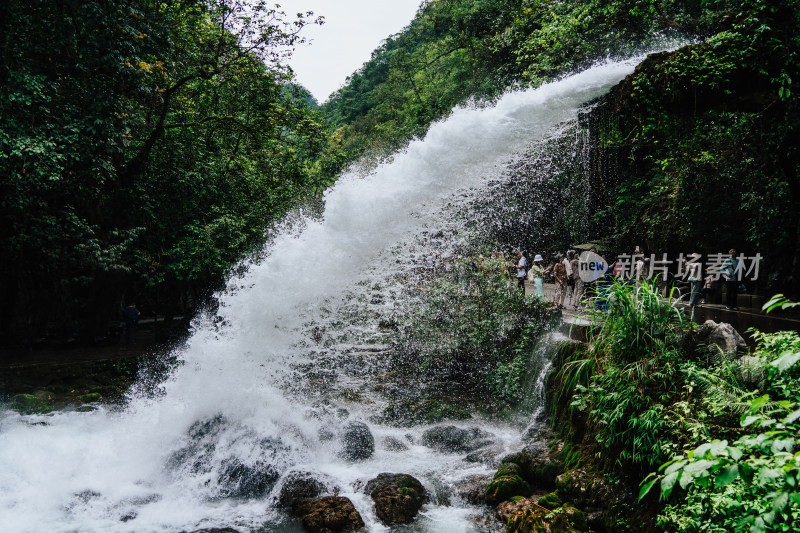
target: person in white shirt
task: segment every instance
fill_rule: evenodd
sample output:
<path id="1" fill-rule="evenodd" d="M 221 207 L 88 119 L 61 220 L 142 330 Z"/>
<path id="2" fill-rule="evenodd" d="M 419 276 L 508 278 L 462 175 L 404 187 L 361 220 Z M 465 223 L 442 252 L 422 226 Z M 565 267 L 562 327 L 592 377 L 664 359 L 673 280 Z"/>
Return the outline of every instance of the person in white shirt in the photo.
<path id="1" fill-rule="evenodd" d="M 527 270 L 528 264 L 527 260 L 522 252 L 518 252 L 517 274 L 516 274 L 518 286 L 524 290 L 524 282 L 527 275 Z"/>

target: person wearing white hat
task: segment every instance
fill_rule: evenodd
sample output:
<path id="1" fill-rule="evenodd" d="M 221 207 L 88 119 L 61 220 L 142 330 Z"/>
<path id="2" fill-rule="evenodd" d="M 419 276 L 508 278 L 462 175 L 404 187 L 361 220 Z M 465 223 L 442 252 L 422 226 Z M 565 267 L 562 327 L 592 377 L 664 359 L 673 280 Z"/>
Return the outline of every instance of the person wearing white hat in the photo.
<path id="1" fill-rule="evenodd" d="M 536 254 L 532 265 L 528 273 L 528 278 L 534 285 L 534 295 L 544 301 L 544 291 L 543 287 L 544 269 L 542 266 L 543 258 L 540 254 Z"/>

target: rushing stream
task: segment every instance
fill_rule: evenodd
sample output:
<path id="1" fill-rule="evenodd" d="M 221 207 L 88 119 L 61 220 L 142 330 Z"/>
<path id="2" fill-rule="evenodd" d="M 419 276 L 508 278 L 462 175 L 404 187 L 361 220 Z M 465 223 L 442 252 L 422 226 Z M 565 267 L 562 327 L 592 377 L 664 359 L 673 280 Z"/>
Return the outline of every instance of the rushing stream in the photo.
<path id="1" fill-rule="evenodd" d="M 463 455 L 437 452 L 418 444 L 424 427 L 398 428 L 374 422 L 375 402 L 330 402 L 313 385 L 324 380 L 326 390 L 363 390 L 367 377 L 329 365 L 317 381 L 308 377 L 321 361 L 346 363 L 348 355 L 381 352 L 367 348 L 381 337 L 367 326 L 348 324 L 337 307 L 343 295 L 383 281 L 405 264 L 391 259 L 393 247 L 442 224 L 443 205 L 460 196 L 478 193 L 488 182 L 499 177 L 515 155 L 563 121 L 573 118 L 582 104 L 602 94 L 633 70 L 637 60 L 604 64 L 536 89 L 507 94 L 489 109 L 459 108 L 447 119 L 432 126 L 425 140 L 418 140 L 368 176 L 344 175 L 326 195 L 324 216 L 288 227 L 269 243 L 265 259 L 250 266 L 244 277 L 231 279 L 216 315 L 196 318 L 192 337 L 177 355 L 184 363 L 174 371 L 158 397 L 132 394 L 123 410 L 101 405 L 91 412 L 63 411 L 48 415 L 21 415 L 7 410 L 0 415 L 0 532 L 181 532 L 207 527 L 233 527 L 243 531 L 294 531 L 297 527 L 271 504 L 281 482 L 269 487 L 245 487 L 243 472 L 258 466 L 276 478 L 294 468 L 328 475 L 355 504 L 371 531 L 383 531 L 360 484 L 382 472 L 403 472 L 419 478 L 433 496 L 414 525 L 396 531 L 485 531 L 490 527 L 474 517 L 483 512 L 460 501 L 447 489 L 466 475 L 492 473 L 487 464 L 463 462 Z M 341 458 L 341 442 L 332 436 L 349 420 L 365 420 L 375 438 L 375 455 L 355 464 Z M 523 427 L 473 419 L 456 425 L 479 426 L 493 435 L 497 455 L 518 448 Z M 322 324 L 328 341 L 325 354 L 306 343 L 310 324 Z M 404 443 L 405 451 L 383 446 L 387 436 Z"/>

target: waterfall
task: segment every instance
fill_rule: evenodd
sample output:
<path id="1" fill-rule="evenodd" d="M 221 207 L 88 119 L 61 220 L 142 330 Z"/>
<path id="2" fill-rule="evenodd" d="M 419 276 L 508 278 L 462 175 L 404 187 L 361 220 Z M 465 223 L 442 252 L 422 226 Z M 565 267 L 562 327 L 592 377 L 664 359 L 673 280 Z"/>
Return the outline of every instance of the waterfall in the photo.
<path id="1" fill-rule="evenodd" d="M 337 440 L 322 438 L 341 416 L 368 421 L 374 405 L 350 406 L 347 416 L 326 411 L 326 403 L 315 403 L 314 390 L 305 390 L 293 372 L 302 365 L 314 365 L 323 357 L 303 344 L 308 325 L 336 312 L 337 299 L 364 278 L 378 283 L 403 266 L 392 259 L 392 247 L 442 223 L 442 206 L 463 194 L 478 194 L 489 181 L 499 178 L 515 156 L 558 124 L 575 117 L 581 105 L 600 95 L 632 71 L 638 60 L 605 63 L 535 89 L 507 93 L 492 108 L 459 107 L 446 119 L 432 125 L 425 138 L 412 141 L 407 148 L 363 178 L 354 172 L 343 176 L 326 194 L 324 215 L 288 226 L 270 242 L 261 261 L 249 264 L 245 275 L 232 278 L 220 295 L 217 314 L 196 317 L 191 338 L 177 355 L 183 362 L 163 385 L 164 393 L 156 398 L 132 395 L 123 410 L 103 405 L 93 412 L 62 411 L 47 415 L 21 415 L 7 410 L 0 415 L 0 531 L 17 532 L 176 532 L 223 526 L 262 531 L 293 530 L 271 504 L 274 488 L 248 498 L 240 472 L 259 467 L 267 478 L 278 478 L 291 468 L 301 468 L 329 475 L 356 505 L 372 531 L 383 530 L 357 484 L 383 471 L 400 471 L 417 476 L 436 494 L 414 526 L 418 531 L 473 531 L 472 508 L 436 491 L 435 486 L 445 486 L 468 474 L 492 472 L 486 464 L 462 462 L 462 455 L 435 452 L 418 444 L 419 428 L 402 429 L 369 422 L 377 443 L 389 436 L 407 440 L 409 448 L 401 453 L 378 447 L 372 458 L 354 465 L 340 458 Z M 493 422 L 479 423 L 495 435 L 499 454 L 518 444 L 520 429 Z M 325 328 L 332 339 L 350 326 L 332 321 Z M 329 380 L 338 380 L 335 365 Z"/>

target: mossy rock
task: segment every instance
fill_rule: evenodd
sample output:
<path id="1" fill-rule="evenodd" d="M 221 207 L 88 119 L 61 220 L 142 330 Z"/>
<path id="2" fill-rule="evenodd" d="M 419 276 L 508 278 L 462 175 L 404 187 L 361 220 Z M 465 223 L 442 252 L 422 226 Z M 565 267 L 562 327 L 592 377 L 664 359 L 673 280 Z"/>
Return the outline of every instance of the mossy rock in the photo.
<path id="1" fill-rule="evenodd" d="M 89 393 L 77 397 L 78 400 L 83 403 L 90 403 L 102 401 L 102 395 L 98 393 Z"/>
<path id="2" fill-rule="evenodd" d="M 537 503 L 542 506 L 548 509 L 553 510 L 561 506 L 563 503 L 557 492 L 552 492 L 540 498 Z"/>
<path id="3" fill-rule="evenodd" d="M 522 469 L 517 463 L 502 463 L 494 477 L 495 480 L 502 477 L 513 476 L 518 476 L 523 477 Z"/>
<path id="4" fill-rule="evenodd" d="M 531 483 L 547 487 L 555 487 L 556 483 L 556 479 L 564 470 L 563 464 L 552 461 L 541 461 L 539 462 L 532 462 L 529 468 L 530 475 L 529 473 Z"/>
<path id="5" fill-rule="evenodd" d="M 497 477 L 487 486 L 486 493 L 486 502 L 490 505 L 496 505 L 515 496 L 529 496 L 532 491 L 531 486 L 523 479 L 518 475 L 509 475 L 507 476 Z"/>
<path id="6" fill-rule="evenodd" d="M 20 394 L 13 396 L 10 400 L 10 404 L 11 408 L 17 411 L 21 414 L 42 414 L 51 412 L 54 408 L 51 404 L 51 400 L 30 394 Z"/>
<path id="7" fill-rule="evenodd" d="M 553 460 L 546 456 L 537 455 L 524 449 L 523 451 L 506 456 L 501 461 L 502 467 L 509 464 L 515 464 L 519 469 L 518 474 L 529 483 L 533 486 L 539 488 L 555 488 L 556 484 L 556 478 L 564 472 L 563 464 Z"/>
<path id="8" fill-rule="evenodd" d="M 560 512 L 564 514 L 575 529 L 579 531 L 589 531 L 588 521 L 584 512 L 574 507 L 567 505 L 565 505 L 560 508 Z"/>
<path id="9" fill-rule="evenodd" d="M 568 517 L 563 513 L 550 513 L 540 508 L 534 509 L 526 509 L 512 516 L 508 521 L 506 533 L 578 533 L 569 521 Z"/>
<path id="10" fill-rule="evenodd" d="M 47 390 L 37 390 L 33 392 L 33 396 L 38 398 L 51 404 L 55 399 L 56 395 L 52 392 Z"/>

